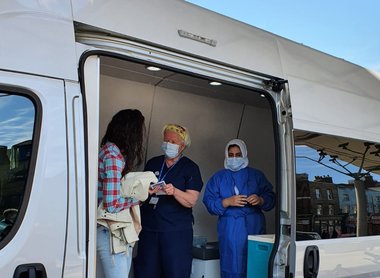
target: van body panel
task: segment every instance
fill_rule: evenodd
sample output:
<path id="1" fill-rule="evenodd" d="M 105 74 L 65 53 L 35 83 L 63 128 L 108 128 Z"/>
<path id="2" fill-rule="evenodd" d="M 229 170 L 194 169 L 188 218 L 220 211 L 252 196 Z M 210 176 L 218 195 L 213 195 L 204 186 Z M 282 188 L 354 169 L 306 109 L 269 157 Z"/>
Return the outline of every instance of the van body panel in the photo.
<path id="1" fill-rule="evenodd" d="M 119 0 L 115 1 L 88 0 L 86 1 L 72 1 L 74 21 L 96 27 L 100 30 L 111 32 L 117 36 L 123 36 L 170 49 L 175 49 L 179 51 L 232 65 L 279 77 L 283 76 L 281 68 L 280 59 L 275 38 L 272 34 L 259 29 L 215 13 L 186 2 L 177 0 L 163 0 L 140 1 L 136 0 L 126 1 Z M 215 47 L 179 36 L 178 30 L 183 30 L 200 36 L 218 41 Z"/>
<path id="2" fill-rule="evenodd" d="M 379 241 L 379 236 L 373 236 L 371 237 L 351 238 L 339 239 L 319 240 L 317 245 L 319 250 L 319 268 L 318 277 L 326 278 L 331 277 L 380 277 L 380 272 L 377 259 L 380 254 L 380 246 L 375 244 Z M 304 277 L 304 255 L 306 247 L 311 245 L 315 245 L 317 241 L 300 241 L 296 243 L 297 247 L 296 270 L 295 277 Z"/>
<path id="3" fill-rule="evenodd" d="M 86 247 L 87 216 L 86 209 L 87 205 L 86 196 L 87 191 L 85 177 L 86 176 L 85 169 L 84 138 L 83 105 L 81 92 L 78 84 L 74 82 L 65 81 L 65 85 L 66 93 L 67 145 L 70 146 L 67 150 L 68 160 L 68 206 L 67 229 L 67 235 L 65 255 L 63 277 L 85 277 L 86 273 L 87 252 Z"/>
<path id="4" fill-rule="evenodd" d="M 64 260 L 66 239 L 67 203 L 68 198 L 67 160 L 65 105 L 63 81 L 27 75 L 0 71 L 0 85 L 18 88 L 23 88 L 39 99 L 41 104 L 42 118 L 41 126 L 37 126 L 35 132 L 39 132 L 38 154 L 34 173 L 29 173 L 33 178 L 26 214 L 17 216 L 22 218 L 22 222 L 15 235 L 8 244 L 1 249 L 0 256 L 0 263 L 1 275 L 5 277 L 13 277 L 16 267 L 23 264 L 34 264 L 39 263 L 44 266 L 49 277 L 61 277 Z"/>
<path id="5" fill-rule="evenodd" d="M 379 128 L 380 124 L 380 112 L 378 108 L 380 104 L 380 100 L 376 98 L 371 98 L 345 90 L 340 90 L 334 87 L 328 86 L 320 82 L 315 82 L 295 77 L 289 78 L 292 104 L 292 111 L 294 118 L 294 126 L 296 129 L 313 131 L 326 134 L 332 134 L 347 137 L 358 138 L 374 142 L 380 141 L 380 132 Z M 336 106 L 339 102 L 339 108 Z M 307 101 L 308 105 L 304 105 Z M 355 111 L 360 113 L 352 113 Z M 363 90 L 358 92 L 364 92 Z"/>
<path id="6" fill-rule="evenodd" d="M 77 62 L 74 41 L 74 34 L 70 3 L 67 1 L 55 1 L 43 2 L 36 0 L 30 1 L 1 1 L 0 5 L 1 47 L 10 49 L 13 51 L 0 51 L 0 69 L 22 72 L 58 78 L 74 80 L 78 80 L 77 71 Z"/>
<path id="7" fill-rule="evenodd" d="M 315 131 L 322 133 L 339 135 L 344 137 L 363 138 L 372 141 L 380 141 L 380 124 L 380 112 L 378 108 L 380 104 L 379 86 L 380 82 L 379 75 L 361 67 L 329 55 L 295 44 L 283 39 L 279 39 L 279 46 L 285 75 L 289 83 L 290 96 L 292 104 L 293 123 L 295 129 Z M 351 113 L 354 111 L 367 111 L 364 113 Z M 339 102 L 339 109 L 336 108 Z"/>
<path id="8" fill-rule="evenodd" d="M 364 277 L 368 275 L 380 275 L 376 263 L 380 255 L 379 236 L 303 241 L 296 241 L 297 228 L 295 144 L 293 134 L 294 130 L 309 131 L 315 135 L 326 134 L 380 143 L 379 121 L 380 117 L 379 75 L 358 66 L 256 28 L 180 0 L 115 0 L 51 1 L 47 2 L 20 0 L 0 4 L 1 44 L 0 65 L 0 85 L 21 87 L 35 95 L 41 103 L 42 119 L 38 152 L 27 210 L 15 235 L 0 251 L 0 269 L 4 276 L 11 277 L 19 264 L 42 263 L 49 277 L 96 277 L 96 228 L 98 148 L 100 140 L 112 115 L 122 108 L 136 108 L 142 111 L 146 119 L 147 137 L 146 159 L 161 154 L 162 126 L 173 121 L 186 126 L 191 131 L 194 148 L 189 149 L 186 154 L 198 163 L 205 183 L 216 170 L 223 167 L 225 142 L 236 137 L 247 139 L 251 165 L 264 171 L 275 187 L 278 195 L 275 211 L 267 212 L 267 232 L 275 233 L 275 243 L 269 264 L 275 277 L 304 277 L 305 250 L 311 245 L 319 247 L 319 277 Z M 215 229 L 217 219 L 205 213 L 201 196 L 194 210 L 195 221 L 194 234 L 206 235 L 212 241 L 218 240 Z M 144 71 L 147 64 L 162 65 L 162 73 L 150 74 Z M 209 89 L 208 82 L 214 79 L 221 81 L 227 90 Z"/>

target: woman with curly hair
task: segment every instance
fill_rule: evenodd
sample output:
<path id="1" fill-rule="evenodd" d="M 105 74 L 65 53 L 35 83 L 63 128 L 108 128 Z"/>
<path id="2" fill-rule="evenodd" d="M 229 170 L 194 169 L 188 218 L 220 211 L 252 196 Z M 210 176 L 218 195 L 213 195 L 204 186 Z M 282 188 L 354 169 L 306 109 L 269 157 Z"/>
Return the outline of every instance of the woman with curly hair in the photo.
<path id="1" fill-rule="evenodd" d="M 121 185 L 121 178 L 142 162 L 143 152 L 143 142 L 145 130 L 144 118 L 139 110 L 130 109 L 126 109 L 120 111 L 114 115 L 108 126 L 105 134 L 101 142 L 101 148 L 98 157 L 98 205 L 102 203 L 103 209 L 110 213 L 118 213 L 135 205 L 139 205 L 139 201 L 133 198 L 125 198 L 120 195 Z M 103 269 L 105 276 L 109 278 L 122 277 L 127 277 L 131 267 L 132 255 L 132 246 L 126 246 L 126 251 L 119 253 L 112 252 L 110 242 L 110 232 L 108 228 L 104 226 L 98 225 L 97 232 L 97 250 Z"/>

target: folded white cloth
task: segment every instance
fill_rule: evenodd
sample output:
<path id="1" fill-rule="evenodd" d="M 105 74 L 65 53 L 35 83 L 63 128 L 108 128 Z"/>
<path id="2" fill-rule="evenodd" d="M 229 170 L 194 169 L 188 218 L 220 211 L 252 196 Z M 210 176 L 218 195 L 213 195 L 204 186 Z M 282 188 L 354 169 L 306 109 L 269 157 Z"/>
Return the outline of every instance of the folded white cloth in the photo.
<path id="1" fill-rule="evenodd" d="M 122 252 L 128 252 L 128 244 L 133 245 L 139 239 L 138 236 L 141 230 L 141 218 L 139 205 L 132 206 L 131 208 L 123 210 L 117 213 L 110 213 L 103 208 L 103 203 L 99 204 L 97 212 L 97 223 L 106 227 L 110 230 L 110 235 L 111 253 L 116 254 Z M 124 176 L 121 181 L 122 185 L 120 193 L 122 197 L 136 199 L 140 201 L 145 201 L 148 197 L 149 184 L 157 182 L 157 178 L 153 172 L 145 171 L 147 172 L 131 172 Z"/>
<path id="2" fill-rule="evenodd" d="M 156 183 L 158 180 L 154 173 L 150 171 L 143 172 L 130 172 L 122 178 L 121 197 L 131 197 L 141 201 L 145 201 L 148 197 L 148 193 L 149 187 L 151 183 Z"/>
<path id="3" fill-rule="evenodd" d="M 141 225 L 140 210 L 139 205 L 133 206 L 129 209 L 125 209 L 117 213 L 110 213 L 103 209 L 103 205 L 102 203 L 98 206 L 97 215 L 97 223 L 109 229 L 110 231 L 110 242 L 111 252 L 115 254 L 123 252 L 128 252 L 128 243 L 132 246 L 139 240 L 138 235 L 141 230 Z"/>

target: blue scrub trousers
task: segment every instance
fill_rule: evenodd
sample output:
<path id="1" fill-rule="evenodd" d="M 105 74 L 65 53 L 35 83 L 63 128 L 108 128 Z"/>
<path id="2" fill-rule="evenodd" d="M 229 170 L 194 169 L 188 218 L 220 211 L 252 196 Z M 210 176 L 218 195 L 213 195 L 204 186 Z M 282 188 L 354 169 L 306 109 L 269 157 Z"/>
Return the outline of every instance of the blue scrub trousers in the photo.
<path id="1" fill-rule="evenodd" d="M 134 272 L 135 278 L 146 278 L 150 277 L 165 278 L 189 278 L 191 273 L 192 259 L 192 245 L 193 233 L 192 228 L 188 230 L 180 231 L 158 232 L 142 231 L 139 236 L 138 251 L 134 266 Z"/>

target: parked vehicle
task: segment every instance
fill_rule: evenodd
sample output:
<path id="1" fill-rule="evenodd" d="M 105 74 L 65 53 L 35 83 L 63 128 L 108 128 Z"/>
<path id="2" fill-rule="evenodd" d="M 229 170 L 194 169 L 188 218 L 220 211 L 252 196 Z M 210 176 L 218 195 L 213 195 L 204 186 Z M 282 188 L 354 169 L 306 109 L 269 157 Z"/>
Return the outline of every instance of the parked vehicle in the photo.
<path id="1" fill-rule="evenodd" d="M 187 155 L 199 164 L 204 182 L 222 165 L 224 145 L 231 139 L 238 137 L 247 143 L 251 165 L 262 170 L 273 184 L 278 195 L 275 211 L 266 214 L 267 233 L 276 235 L 268 263 L 269 277 L 380 277 L 377 259 L 380 255 L 380 201 L 377 197 L 377 176 L 380 172 L 380 133 L 379 129 L 380 109 L 380 75 L 348 62 L 183 1 L 176 0 L 76 1 L 65 0 L 53 1 L 20 0 L 0 2 L 0 120 L 1 124 L 0 195 L 0 269 L 2 277 L 23 277 L 34 274 L 38 277 L 96 277 L 96 255 L 97 157 L 100 137 L 114 112 L 126 108 L 137 108 L 143 112 L 147 124 L 146 159 L 160 153 L 161 127 L 170 122 L 182 124 L 190 130 L 193 143 Z M 216 242 L 216 221 L 199 202 L 194 208 L 194 234 L 206 236 L 209 242 Z M 313 235 L 326 230 L 328 239 L 297 240 L 297 231 Z M 342 234 L 357 236 L 330 238 L 335 228 Z M 337 183 L 335 174 L 347 175 L 347 180 Z M 328 174 L 334 176 L 330 179 L 323 177 L 332 166 L 339 167 Z M 148 71 L 149 66 L 154 66 L 156 71 Z"/>

